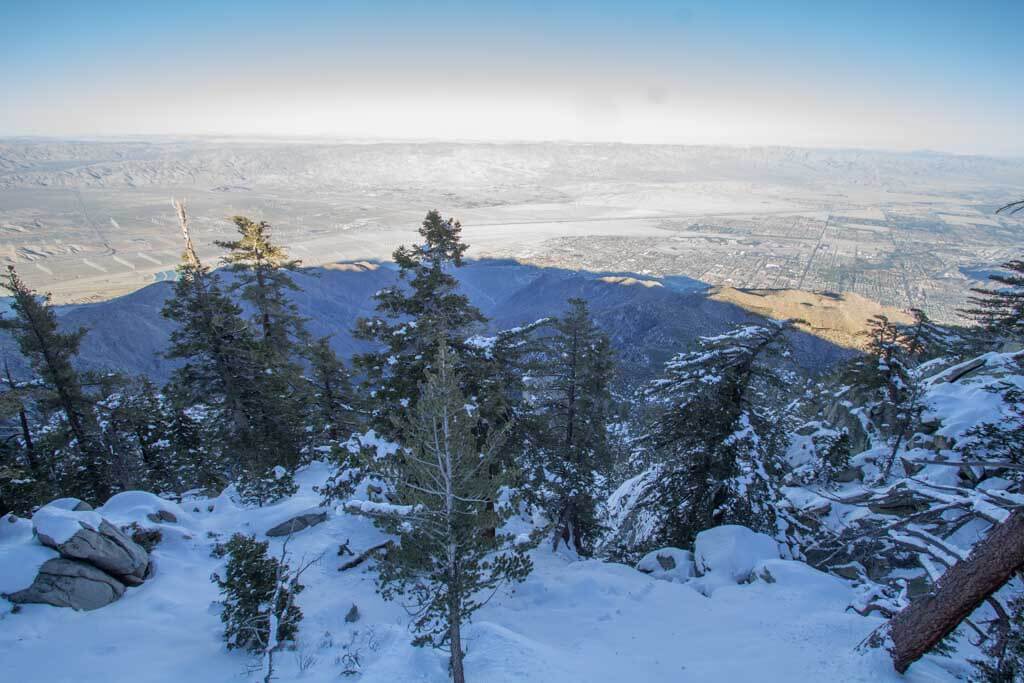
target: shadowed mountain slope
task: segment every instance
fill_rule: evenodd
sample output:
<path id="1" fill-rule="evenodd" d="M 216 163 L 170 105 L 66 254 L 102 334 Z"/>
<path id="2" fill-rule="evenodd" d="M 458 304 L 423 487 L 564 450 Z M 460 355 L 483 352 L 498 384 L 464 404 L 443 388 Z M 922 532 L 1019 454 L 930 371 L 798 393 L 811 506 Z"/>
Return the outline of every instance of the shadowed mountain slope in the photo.
<path id="1" fill-rule="evenodd" d="M 625 274 L 592 273 L 532 266 L 506 260 L 471 261 L 457 272 L 466 295 L 491 319 L 490 330 L 502 329 L 563 312 L 567 299 L 577 297 L 587 300 L 598 325 L 610 335 L 626 379 L 651 377 L 671 355 L 686 348 L 697 336 L 722 332 L 734 324 L 759 319 L 759 315 L 733 303 L 708 297 L 706 285 L 686 278 L 655 279 Z M 174 324 L 160 316 L 164 300 L 172 293 L 170 282 L 152 284 L 129 295 L 99 303 L 57 308 L 63 324 L 70 327 L 86 326 L 90 331 L 83 341 L 80 360 L 82 367 L 146 374 L 159 381 L 165 380 L 175 365 L 161 356 Z M 334 349 L 346 358 L 369 347 L 351 336 L 356 318 L 374 314 L 373 293 L 397 281 L 397 273 L 390 264 L 342 263 L 299 271 L 294 277 L 301 290 L 293 294 L 295 302 L 314 336 L 331 335 Z M 824 368 L 852 352 L 811 334 L 797 333 L 793 339 L 799 364 L 810 370 Z M 25 370 L 11 339 L 1 339 L 0 350 L 16 370 Z"/>

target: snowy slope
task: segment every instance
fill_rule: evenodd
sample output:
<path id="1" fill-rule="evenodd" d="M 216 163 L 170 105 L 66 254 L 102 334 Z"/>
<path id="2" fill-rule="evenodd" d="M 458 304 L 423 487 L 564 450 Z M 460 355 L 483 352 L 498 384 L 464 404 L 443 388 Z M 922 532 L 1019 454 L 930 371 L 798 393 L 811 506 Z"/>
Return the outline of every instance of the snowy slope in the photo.
<path id="1" fill-rule="evenodd" d="M 844 612 L 854 595 L 846 583 L 796 562 L 772 559 L 764 565 L 775 581 L 718 587 L 709 598 L 688 585 L 656 580 L 628 566 L 554 556 L 543 546 L 534 552 L 535 571 L 523 584 L 501 591 L 476 616 L 468 632 L 467 672 L 470 681 L 886 681 L 953 681 L 954 662 L 930 657 L 915 665 L 907 677 L 895 675 L 884 652 L 857 653 L 854 648 L 881 621 Z M 161 524 L 164 539 L 153 553 L 157 574 L 116 603 L 91 613 L 27 604 L 16 614 L 0 600 L 0 654 L 5 680 L 25 683 L 104 682 L 108 681 L 218 683 L 245 678 L 251 657 L 224 649 L 212 575 L 223 563 L 209 554 L 216 535 L 225 540 L 234 530 L 261 534 L 275 524 L 320 503 L 312 488 L 330 474 L 328 466 L 316 463 L 299 473 L 300 492 L 280 504 L 260 509 L 240 509 L 226 496 L 183 503 L 177 524 Z M 340 574 L 337 547 L 347 540 L 357 553 L 384 538 L 368 519 L 333 510 L 327 522 L 295 535 L 288 546 L 294 558 L 324 556 L 302 577 L 307 589 L 298 598 L 304 614 L 297 651 L 279 655 L 281 681 L 336 681 L 345 667 L 344 654 L 359 653 L 361 681 L 447 681 L 446 658 L 441 652 L 411 647 L 404 608 L 377 597 L 372 563 Z M 147 507 L 123 499 L 100 511 L 118 524 L 144 518 Z M 352 625 L 343 619 L 354 602 L 362 618 Z M 23 534 L 0 538 L 0 545 L 25 541 Z M 298 664 L 301 657 L 314 659 L 303 673 Z"/>

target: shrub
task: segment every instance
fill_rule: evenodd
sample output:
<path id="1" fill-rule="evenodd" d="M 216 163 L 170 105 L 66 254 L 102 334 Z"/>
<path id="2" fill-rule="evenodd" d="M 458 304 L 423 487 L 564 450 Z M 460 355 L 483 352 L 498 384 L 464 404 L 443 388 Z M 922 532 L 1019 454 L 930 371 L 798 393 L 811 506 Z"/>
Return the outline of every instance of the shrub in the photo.
<path id="1" fill-rule="evenodd" d="M 302 614 L 293 597 L 304 589 L 287 563 L 268 555 L 268 542 L 257 541 L 254 537 L 235 534 L 229 541 L 215 550 L 228 557 L 223 578 L 216 572 L 211 578 L 219 586 L 223 599 L 223 610 L 221 616 L 225 629 L 224 635 L 228 649 L 240 648 L 255 653 L 263 653 L 270 642 L 271 615 L 276 616 L 277 632 L 273 642 L 280 643 L 294 640 Z"/>

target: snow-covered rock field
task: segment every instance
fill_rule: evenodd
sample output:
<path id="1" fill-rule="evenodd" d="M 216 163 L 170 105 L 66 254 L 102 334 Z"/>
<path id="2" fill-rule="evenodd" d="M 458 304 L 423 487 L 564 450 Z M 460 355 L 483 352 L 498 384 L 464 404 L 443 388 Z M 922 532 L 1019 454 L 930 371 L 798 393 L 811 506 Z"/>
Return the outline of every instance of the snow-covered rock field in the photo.
<path id="1" fill-rule="evenodd" d="M 468 632 L 467 678 L 472 681 L 946 681 L 962 672 L 954 660 L 926 656 L 905 678 L 895 674 L 884 651 L 860 652 L 855 648 L 882 620 L 862 617 L 845 610 L 855 596 L 847 583 L 792 560 L 772 559 L 763 537 L 744 530 L 720 532 L 723 542 L 703 538 L 696 558 L 710 570 L 703 578 L 687 581 L 684 571 L 659 579 L 628 566 L 553 554 L 545 543 L 533 552 L 535 569 L 524 583 L 503 588 L 476 614 Z M 86 612 L 33 604 L 19 606 L 0 600 L 0 656 L 5 681 L 52 683 L 109 681 L 216 683 L 247 679 L 253 658 L 224 648 L 216 588 L 209 578 L 224 562 L 211 556 L 212 545 L 238 531 L 264 538 L 267 530 L 320 503 L 314 488 L 331 473 L 327 465 L 313 464 L 299 473 L 300 492 L 279 504 L 257 509 L 237 507 L 228 495 L 161 506 L 178 521 L 156 521 L 154 497 L 122 494 L 96 512 L 116 524 L 160 528 L 164 538 L 152 552 L 153 575 L 108 607 Z M 354 671 L 352 681 L 448 681 L 446 654 L 412 647 L 407 614 L 400 603 L 385 602 L 376 594 L 373 562 L 339 573 L 338 546 L 347 542 L 356 553 L 385 540 L 369 519 L 335 508 L 324 522 L 296 533 L 288 544 L 293 559 L 321 557 L 302 577 L 307 589 L 297 598 L 305 615 L 295 649 L 278 656 L 280 681 L 336 682 L 345 670 Z M 4 519 L 0 523 L 0 572 L 6 585 L 31 579 L 19 560 L 44 553 L 23 524 Z M 746 584 L 716 574 L 716 563 L 733 574 L 740 564 L 752 564 Z M 344 618 L 355 603 L 360 619 L 349 623 Z M 279 551 L 283 538 L 271 539 L 271 551 Z M 681 563 L 689 554 L 675 551 Z"/>

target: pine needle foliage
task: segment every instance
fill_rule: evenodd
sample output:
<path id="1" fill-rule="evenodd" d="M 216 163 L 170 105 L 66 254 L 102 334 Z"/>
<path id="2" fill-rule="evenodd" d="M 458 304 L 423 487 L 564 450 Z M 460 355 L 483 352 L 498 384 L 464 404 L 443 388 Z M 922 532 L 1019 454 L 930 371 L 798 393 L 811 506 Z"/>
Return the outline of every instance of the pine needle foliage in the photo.
<path id="1" fill-rule="evenodd" d="M 303 614 L 293 598 L 304 589 L 298 579 L 286 564 L 268 554 L 269 543 L 236 533 L 228 542 L 215 548 L 215 555 L 228 557 L 222 576 L 215 572 L 210 579 L 219 587 L 222 597 L 221 619 L 224 625 L 224 636 L 228 649 L 241 649 L 254 653 L 263 653 L 271 642 L 281 643 L 294 640 Z M 277 624 L 277 634 L 271 635 L 271 623 Z"/>
<path id="2" fill-rule="evenodd" d="M 474 433 L 474 407 L 463 397 L 455 369 L 456 360 L 442 341 L 421 386 L 419 399 L 401 420 L 400 431 L 406 435 L 405 449 L 378 466 L 390 489 L 389 497 L 393 505 L 381 511 L 378 521 L 400 540 L 381 564 L 378 589 L 387 600 L 401 595 L 412 616 L 415 645 L 442 648 L 450 652 L 453 679 L 463 681 L 462 626 L 503 582 L 522 580 L 532 568 L 529 558 L 511 535 L 499 530 L 511 511 L 500 503 L 505 482 L 493 468 L 501 443 L 501 434 L 494 434 L 481 449 Z"/>
<path id="3" fill-rule="evenodd" d="M 377 412 L 377 428 L 389 433 L 396 427 L 390 417 L 417 400 L 419 385 L 425 378 L 439 338 L 455 353 L 465 352 L 465 341 L 470 328 L 487 320 L 458 289 L 458 282 L 451 270 L 461 266 L 468 246 L 461 241 L 461 226 L 457 220 L 442 218 L 438 211 L 429 211 L 418 232 L 424 240 L 418 244 L 400 247 L 393 255 L 402 283 L 382 290 L 375 295 L 379 316 L 357 321 L 355 338 L 378 343 L 384 348 L 380 351 L 355 357 L 356 366 L 366 375 L 365 385 L 381 407 Z"/>

